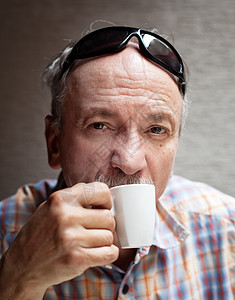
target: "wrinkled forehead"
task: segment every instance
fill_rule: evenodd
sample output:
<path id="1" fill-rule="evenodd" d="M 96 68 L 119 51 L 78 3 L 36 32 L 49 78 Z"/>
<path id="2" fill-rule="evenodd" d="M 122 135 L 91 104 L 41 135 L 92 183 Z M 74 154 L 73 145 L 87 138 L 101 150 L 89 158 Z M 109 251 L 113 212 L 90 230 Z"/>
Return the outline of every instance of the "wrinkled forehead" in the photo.
<path id="1" fill-rule="evenodd" d="M 94 114 L 101 111 L 103 112 L 109 110 L 109 113 L 120 113 L 126 111 L 127 114 L 135 118 L 137 110 L 143 109 L 148 110 L 161 111 L 172 115 L 175 120 L 175 124 L 178 126 L 180 122 L 182 107 L 182 98 L 177 85 L 170 75 L 164 70 L 153 64 L 143 57 L 135 47 L 127 47 L 121 52 L 80 62 L 73 68 L 67 78 L 67 88 L 64 106 L 64 111 L 70 115 L 75 113 L 78 116 L 87 115 L 91 110 Z"/>
<path id="2" fill-rule="evenodd" d="M 68 77 L 68 81 L 71 87 L 80 86 L 88 82 L 89 82 L 89 87 L 92 83 L 108 81 L 108 78 L 121 78 L 131 80 L 140 84 L 140 88 L 155 83 L 157 88 L 158 81 L 168 81 L 173 83 L 167 87 L 174 90 L 179 88 L 172 75 L 158 65 L 151 62 L 140 54 L 138 47 L 135 43 L 130 43 L 123 51 L 113 54 L 107 55 L 100 57 L 86 59 L 78 61 L 72 68 Z"/>

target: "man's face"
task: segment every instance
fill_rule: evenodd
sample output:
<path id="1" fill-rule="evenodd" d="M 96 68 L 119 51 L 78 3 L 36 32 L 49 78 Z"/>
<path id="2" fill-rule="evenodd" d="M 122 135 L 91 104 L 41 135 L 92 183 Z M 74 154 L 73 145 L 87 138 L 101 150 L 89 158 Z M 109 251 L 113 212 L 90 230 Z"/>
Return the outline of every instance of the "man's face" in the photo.
<path id="1" fill-rule="evenodd" d="M 176 84 L 167 73 L 142 57 L 134 47 L 130 46 L 120 53 L 86 61 L 75 68 L 68 76 L 66 97 L 63 108 L 63 120 L 62 129 L 58 136 L 58 160 L 68 186 L 81 182 L 91 182 L 96 180 L 110 179 L 117 183 L 124 183 L 139 178 L 153 181 L 156 188 L 157 198 L 162 194 L 171 175 L 178 142 L 181 114 L 182 99 Z"/>

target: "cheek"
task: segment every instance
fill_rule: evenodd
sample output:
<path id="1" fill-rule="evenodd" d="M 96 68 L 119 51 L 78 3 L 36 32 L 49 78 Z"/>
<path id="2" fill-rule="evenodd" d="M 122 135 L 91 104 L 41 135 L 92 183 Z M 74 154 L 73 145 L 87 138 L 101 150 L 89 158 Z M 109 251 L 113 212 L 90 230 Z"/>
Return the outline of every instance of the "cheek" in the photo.
<path id="1" fill-rule="evenodd" d="M 158 198 L 162 195 L 171 176 L 175 158 L 176 153 L 177 145 L 173 144 L 174 145 L 168 146 L 159 145 L 158 149 L 156 149 L 155 154 L 150 158 L 151 162 L 151 164 L 149 161 L 150 171 L 151 175 L 155 184 L 157 198 Z"/>
<path id="2" fill-rule="evenodd" d="M 107 164 L 109 153 L 108 148 L 102 144 L 94 143 L 88 141 L 81 138 L 67 138 L 62 140 L 60 148 L 61 165 L 63 170 L 64 177 L 67 185 L 73 185 L 79 182 L 89 182 L 93 181 L 96 175 L 103 165 Z"/>

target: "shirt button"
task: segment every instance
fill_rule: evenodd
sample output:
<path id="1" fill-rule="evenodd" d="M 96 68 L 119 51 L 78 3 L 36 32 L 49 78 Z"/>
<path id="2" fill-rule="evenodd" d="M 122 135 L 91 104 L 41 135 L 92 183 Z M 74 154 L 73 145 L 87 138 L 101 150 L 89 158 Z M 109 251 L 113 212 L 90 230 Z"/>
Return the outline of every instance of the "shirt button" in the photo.
<path id="1" fill-rule="evenodd" d="M 128 293 L 129 289 L 129 287 L 126 283 L 123 288 L 122 292 L 124 295 Z"/>

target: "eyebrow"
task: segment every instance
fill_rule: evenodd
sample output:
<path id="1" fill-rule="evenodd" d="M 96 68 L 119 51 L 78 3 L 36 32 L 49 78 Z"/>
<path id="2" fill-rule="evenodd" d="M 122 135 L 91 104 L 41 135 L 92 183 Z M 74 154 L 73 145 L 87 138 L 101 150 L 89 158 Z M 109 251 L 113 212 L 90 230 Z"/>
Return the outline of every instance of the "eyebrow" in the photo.
<path id="1" fill-rule="evenodd" d="M 109 118 L 115 115 L 115 113 L 109 110 L 102 108 L 95 108 L 95 107 L 83 112 L 85 111 L 77 111 L 75 114 L 75 119 L 76 119 L 78 123 L 85 123 L 88 122 L 86 121 L 95 117 L 104 117 Z"/>
<path id="2" fill-rule="evenodd" d="M 116 114 L 113 114 L 115 113 L 109 110 L 104 109 L 100 109 L 94 108 L 96 109 L 91 109 L 91 111 L 86 112 L 83 116 L 86 118 L 90 118 L 98 116 L 106 117 L 110 117 Z"/>
<path id="3" fill-rule="evenodd" d="M 176 127 L 175 123 L 175 119 L 173 118 L 172 114 L 168 113 L 154 113 L 153 115 L 153 113 L 148 115 L 148 118 L 153 120 L 154 121 L 165 121 L 169 122 L 173 131 L 175 131 L 175 127 Z"/>

